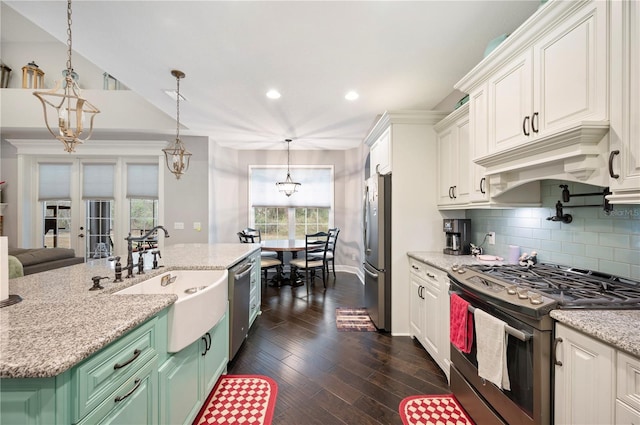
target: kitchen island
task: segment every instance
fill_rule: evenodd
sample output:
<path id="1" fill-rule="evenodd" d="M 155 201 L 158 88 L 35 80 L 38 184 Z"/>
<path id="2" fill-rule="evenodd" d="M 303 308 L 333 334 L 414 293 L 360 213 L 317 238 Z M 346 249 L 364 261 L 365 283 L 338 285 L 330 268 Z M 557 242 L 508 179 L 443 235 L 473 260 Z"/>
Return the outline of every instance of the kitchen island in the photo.
<path id="1" fill-rule="evenodd" d="M 228 268 L 259 249 L 259 244 L 182 244 L 167 246 L 162 252 L 163 267 L 126 279 L 124 271 L 122 282 L 114 283 L 114 263 L 106 259 L 92 260 L 86 263 L 26 276 L 10 280 L 9 293 L 18 295 L 23 299 L 20 303 L 0 309 L 0 378 L 40 378 L 57 376 L 90 356 L 174 303 L 178 298 L 174 295 L 142 295 L 112 296 L 115 292 L 165 272 L 178 269 L 199 270 L 223 270 Z M 109 277 L 101 281 L 104 290 L 90 291 L 93 276 Z"/>

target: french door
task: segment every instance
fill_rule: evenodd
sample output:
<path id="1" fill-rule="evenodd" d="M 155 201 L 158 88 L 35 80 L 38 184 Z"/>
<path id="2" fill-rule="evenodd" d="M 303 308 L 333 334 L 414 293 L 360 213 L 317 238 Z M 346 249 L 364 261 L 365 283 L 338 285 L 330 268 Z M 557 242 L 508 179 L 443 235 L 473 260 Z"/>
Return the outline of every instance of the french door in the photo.
<path id="1" fill-rule="evenodd" d="M 114 242 L 118 214 L 116 210 L 116 196 L 120 182 L 119 164 L 117 160 L 106 160 L 73 159 L 55 161 L 47 160 L 37 162 L 38 184 L 38 201 L 40 214 L 35 233 L 40 239 L 35 246 L 71 248 L 75 251 L 75 255 L 90 259 L 105 258 L 112 255 L 115 247 Z"/>

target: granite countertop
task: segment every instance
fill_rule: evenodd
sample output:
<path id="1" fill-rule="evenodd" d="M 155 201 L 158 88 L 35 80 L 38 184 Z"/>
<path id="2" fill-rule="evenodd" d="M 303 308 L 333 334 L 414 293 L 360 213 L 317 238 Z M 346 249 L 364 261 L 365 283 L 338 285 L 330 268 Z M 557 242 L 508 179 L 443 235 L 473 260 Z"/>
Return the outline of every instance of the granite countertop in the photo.
<path id="1" fill-rule="evenodd" d="M 453 265 L 489 264 L 504 264 L 504 261 L 484 261 L 478 260 L 475 256 L 467 255 L 449 255 L 439 251 L 413 251 L 407 253 L 408 256 L 440 269 L 445 272 L 449 272 Z"/>
<path id="2" fill-rule="evenodd" d="M 640 323 L 640 310 L 553 310 L 550 314 L 552 318 L 566 325 L 611 345 L 618 349 L 625 351 L 635 356 L 640 358 L 640 331 L 638 327 Z"/>
<path id="3" fill-rule="evenodd" d="M 260 248 L 259 244 L 180 244 L 168 246 L 163 249 L 160 264 L 165 266 L 155 270 L 146 270 L 144 274 L 114 284 L 114 263 L 102 259 L 9 280 L 9 293 L 18 295 L 23 299 L 20 303 L 0 309 L 0 378 L 28 378 L 56 376 L 72 367 L 174 303 L 177 299 L 177 295 L 112 295 L 117 291 L 171 270 L 182 269 L 226 269 Z M 101 281 L 104 290 L 90 291 L 93 276 L 106 276 L 110 278 Z"/>
<path id="4" fill-rule="evenodd" d="M 640 331 L 637 327 L 640 323 L 640 310 L 566 310 L 553 310 L 550 314 L 553 319 L 578 330 L 588 335 L 611 345 L 618 349 L 625 351 L 640 358 Z M 477 264 L 504 264 L 498 261 L 493 262 L 481 261 L 471 255 L 459 256 L 447 255 L 440 252 L 408 252 L 407 255 L 449 273 L 454 264 L 462 265 Z"/>

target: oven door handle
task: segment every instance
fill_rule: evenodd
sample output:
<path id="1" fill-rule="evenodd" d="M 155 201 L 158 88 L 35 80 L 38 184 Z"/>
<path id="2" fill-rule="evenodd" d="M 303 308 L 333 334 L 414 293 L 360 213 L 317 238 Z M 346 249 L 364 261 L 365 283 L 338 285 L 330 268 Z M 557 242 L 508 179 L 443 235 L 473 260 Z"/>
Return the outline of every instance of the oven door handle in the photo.
<path id="1" fill-rule="evenodd" d="M 525 331 L 514 328 L 506 323 L 505 326 L 505 332 L 510 335 L 518 339 L 523 342 L 527 342 L 533 338 L 532 334 Z M 449 295 L 455 294 L 460 295 L 460 292 L 454 290 L 450 290 Z M 475 312 L 476 308 L 470 305 L 468 308 L 471 313 Z"/>

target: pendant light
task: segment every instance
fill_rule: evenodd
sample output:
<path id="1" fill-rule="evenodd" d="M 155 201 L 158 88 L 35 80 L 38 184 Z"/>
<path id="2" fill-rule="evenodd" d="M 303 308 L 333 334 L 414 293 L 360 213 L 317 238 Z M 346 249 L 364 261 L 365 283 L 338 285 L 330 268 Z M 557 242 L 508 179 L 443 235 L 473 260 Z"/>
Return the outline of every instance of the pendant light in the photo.
<path id="1" fill-rule="evenodd" d="M 180 123 L 180 79 L 184 78 L 185 74 L 181 71 L 177 70 L 172 70 L 171 73 L 176 79 L 177 83 L 176 96 L 177 100 L 176 129 L 176 140 L 169 146 L 163 150 L 168 168 L 176 177 L 178 179 L 188 170 L 191 156 L 192 154 L 186 150 L 186 148 L 179 135 Z"/>
<path id="2" fill-rule="evenodd" d="M 70 153 L 75 151 L 76 145 L 81 144 L 90 138 L 93 130 L 93 121 L 96 114 L 100 112 L 97 108 L 85 99 L 81 97 L 78 82 L 79 77 L 73 70 L 72 61 L 71 0 L 67 1 L 67 57 L 66 68 L 63 72 L 64 80 L 64 87 L 62 92 L 58 93 L 62 81 L 57 81 L 53 91 L 36 91 L 32 93 L 42 102 L 44 111 L 45 123 L 50 133 L 64 144 L 65 151 Z M 81 138 L 85 129 L 85 124 L 88 120 L 89 127 L 85 137 Z M 48 114 L 52 114 L 51 119 Z"/>
<path id="3" fill-rule="evenodd" d="M 285 181 L 275 183 L 276 184 L 280 192 L 284 193 L 288 197 L 297 191 L 298 186 L 301 186 L 301 183 L 295 182 L 291 179 L 289 167 L 290 167 L 290 143 L 293 141 L 290 139 L 286 139 L 285 142 L 287 142 L 287 175 Z"/>

